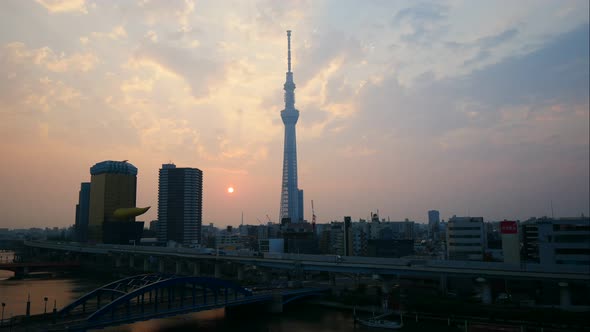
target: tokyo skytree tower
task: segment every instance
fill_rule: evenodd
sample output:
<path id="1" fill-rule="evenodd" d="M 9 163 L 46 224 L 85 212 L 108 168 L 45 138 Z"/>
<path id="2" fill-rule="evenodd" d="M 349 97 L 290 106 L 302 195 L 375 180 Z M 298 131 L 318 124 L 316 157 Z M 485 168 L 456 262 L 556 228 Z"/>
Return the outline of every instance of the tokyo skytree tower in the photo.
<path id="1" fill-rule="evenodd" d="M 285 127 L 284 147 L 283 171 L 280 210 L 280 219 L 289 218 L 291 222 L 296 223 L 303 221 L 303 190 L 299 190 L 298 185 L 297 164 L 296 129 L 295 127 L 299 117 L 299 112 L 295 107 L 295 97 L 294 93 L 295 87 L 291 70 L 291 42 L 290 44 L 291 31 L 287 30 L 288 44 L 288 71 L 286 74 L 286 81 L 284 85 L 284 96 L 285 108 L 281 112 L 281 117 Z"/>

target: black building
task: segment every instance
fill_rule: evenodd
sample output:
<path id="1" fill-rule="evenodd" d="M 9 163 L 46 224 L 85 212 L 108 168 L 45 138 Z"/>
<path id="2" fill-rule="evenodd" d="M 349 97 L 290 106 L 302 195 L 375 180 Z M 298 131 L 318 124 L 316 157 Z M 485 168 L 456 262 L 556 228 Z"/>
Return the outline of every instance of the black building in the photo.
<path id="1" fill-rule="evenodd" d="M 75 232 L 75 240 L 78 242 L 87 242 L 88 238 L 89 209 L 90 205 L 90 195 L 91 183 L 87 182 L 82 182 L 79 194 L 79 201 L 76 207 Z"/>
<path id="2" fill-rule="evenodd" d="M 158 213 L 158 222 L 160 231 L 158 235 L 158 240 L 163 242 L 172 241 L 186 246 L 198 244 L 201 238 L 202 208 L 202 182 L 203 180 L 202 171 L 196 168 L 178 168 L 173 164 L 164 164 L 159 172 Z"/>

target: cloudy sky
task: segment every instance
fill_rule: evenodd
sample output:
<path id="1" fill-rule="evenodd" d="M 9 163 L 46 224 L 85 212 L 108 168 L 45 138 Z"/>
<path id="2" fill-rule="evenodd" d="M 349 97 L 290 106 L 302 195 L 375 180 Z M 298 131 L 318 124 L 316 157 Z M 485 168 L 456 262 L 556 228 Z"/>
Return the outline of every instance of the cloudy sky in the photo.
<path id="1" fill-rule="evenodd" d="M 428 209 L 439 209 L 442 217 L 470 214 L 492 220 L 551 215 L 551 201 L 556 216 L 589 215 L 589 1 L 370 1 L 187 1 L 3 0 L 0 9 L 0 227 L 65 226 L 72 225 L 80 182 L 90 180 L 89 167 L 100 160 L 128 160 L 139 168 L 137 206 L 153 206 L 143 220 L 156 219 L 158 169 L 170 160 L 180 167 L 197 167 L 204 171 L 204 223 L 238 224 L 243 210 L 246 224 L 278 218 L 282 159 L 283 125 L 280 118 L 286 67 L 286 29 L 292 29 L 293 67 L 300 120 L 297 125 L 299 186 L 305 190 L 306 218 L 311 219 L 311 199 L 321 223 L 347 215 L 362 219 L 378 209 L 383 218 L 425 221 Z M 234 194 L 226 193 L 229 186 L 235 186 Z"/>

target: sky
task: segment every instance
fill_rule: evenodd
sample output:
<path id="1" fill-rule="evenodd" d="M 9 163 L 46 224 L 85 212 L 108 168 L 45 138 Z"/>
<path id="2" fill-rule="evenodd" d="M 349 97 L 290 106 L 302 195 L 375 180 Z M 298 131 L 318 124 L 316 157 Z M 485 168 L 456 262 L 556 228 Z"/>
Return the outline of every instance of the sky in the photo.
<path id="1" fill-rule="evenodd" d="M 286 68 L 286 30 L 292 30 L 293 68 L 296 92 L 299 187 L 305 190 L 305 218 L 311 221 L 311 199 L 319 222 L 365 217 L 378 210 L 383 219 L 426 221 L 428 210 L 438 209 L 443 219 L 456 215 L 483 216 L 486 220 L 521 219 L 533 217 L 590 215 L 589 78 L 589 1 L 391 1 L 387 0 L 261 1 L 136 0 L 122 1 L 70 0 L 3 0 L 0 9 L 0 227 L 18 228 L 73 225 L 80 183 L 90 180 L 89 167 L 102 160 L 127 160 L 138 168 L 137 205 L 153 207 L 139 221 L 157 219 L 158 169 L 170 161 L 181 167 L 197 167 L 204 172 L 203 224 L 239 225 L 243 211 L 245 224 L 278 220 L 284 127 L 280 117 Z"/>

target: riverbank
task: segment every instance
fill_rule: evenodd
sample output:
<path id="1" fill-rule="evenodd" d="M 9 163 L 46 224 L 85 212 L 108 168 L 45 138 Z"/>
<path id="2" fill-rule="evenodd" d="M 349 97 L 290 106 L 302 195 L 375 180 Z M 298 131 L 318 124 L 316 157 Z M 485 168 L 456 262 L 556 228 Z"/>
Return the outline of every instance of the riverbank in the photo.
<path id="1" fill-rule="evenodd" d="M 413 323 L 426 322 L 442 325 L 446 325 L 450 328 L 460 328 L 461 330 L 468 331 L 470 326 L 480 328 L 484 331 L 550 331 L 559 332 L 582 331 L 590 331 L 590 325 L 586 321 L 586 313 L 565 313 L 558 310 L 555 312 L 546 312 L 544 318 L 554 318 L 554 321 L 550 322 L 543 320 L 533 320 L 515 319 L 511 317 L 503 317 L 500 315 L 490 315 L 486 308 L 475 305 L 480 308 L 481 315 L 473 314 L 467 314 L 461 311 L 456 311 L 452 313 L 444 312 L 445 313 L 438 312 L 410 311 L 404 310 L 401 314 L 405 322 Z M 372 305 L 365 305 L 357 306 L 334 301 L 318 299 L 310 301 L 312 304 L 328 308 L 378 314 L 383 313 L 382 307 Z M 400 311 L 398 310 L 389 310 L 391 317 L 400 317 Z M 563 315 L 574 317 L 576 318 L 572 320 L 565 319 Z"/>

